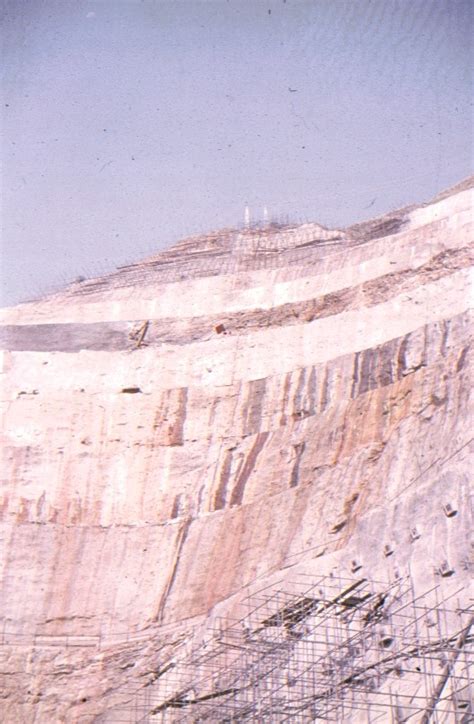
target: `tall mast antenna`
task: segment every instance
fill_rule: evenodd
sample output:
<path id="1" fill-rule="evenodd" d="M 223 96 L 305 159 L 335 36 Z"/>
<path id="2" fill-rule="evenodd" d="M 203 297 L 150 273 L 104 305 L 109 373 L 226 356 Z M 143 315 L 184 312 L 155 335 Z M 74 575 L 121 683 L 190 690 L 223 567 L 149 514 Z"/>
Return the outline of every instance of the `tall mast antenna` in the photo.
<path id="1" fill-rule="evenodd" d="M 245 206 L 244 219 L 244 226 L 247 228 L 249 228 L 250 224 L 250 212 L 248 204 Z"/>

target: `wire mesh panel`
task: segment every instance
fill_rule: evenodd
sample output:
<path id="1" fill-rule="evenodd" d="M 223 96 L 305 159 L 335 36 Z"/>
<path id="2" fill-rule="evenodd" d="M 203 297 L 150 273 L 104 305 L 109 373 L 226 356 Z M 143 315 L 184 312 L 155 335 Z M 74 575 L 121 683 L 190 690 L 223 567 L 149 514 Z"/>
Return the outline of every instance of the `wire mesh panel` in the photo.
<path id="1" fill-rule="evenodd" d="M 243 231 L 236 229 L 226 229 L 185 240 L 170 248 L 136 263 L 126 264 L 103 276 L 82 280 L 59 292 L 61 298 L 92 296 L 113 290 L 142 286 L 171 283 L 191 278 L 206 277 L 298 265 L 310 265 L 336 253 L 343 253 L 349 248 L 361 245 L 364 241 L 335 233 L 325 232 L 317 225 L 307 224 L 300 226 L 257 228 Z"/>
<path id="2" fill-rule="evenodd" d="M 192 645 L 184 657 L 170 663 L 157 680 L 138 700 L 130 721 L 153 722 L 359 722 L 408 721 L 423 724 L 473 721 L 473 609 L 459 605 L 456 595 L 441 600 L 438 587 L 416 596 L 409 577 L 388 583 L 359 578 L 328 576 L 312 582 L 306 577 L 260 591 L 243 601 L 239 617 L 220 621 L 209 639 Z"/>

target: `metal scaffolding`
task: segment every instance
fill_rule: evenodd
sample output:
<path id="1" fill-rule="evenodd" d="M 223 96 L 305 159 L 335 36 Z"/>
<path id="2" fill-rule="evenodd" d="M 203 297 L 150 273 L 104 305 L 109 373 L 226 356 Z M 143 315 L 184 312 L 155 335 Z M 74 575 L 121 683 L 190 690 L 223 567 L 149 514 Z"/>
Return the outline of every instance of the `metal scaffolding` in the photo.
<path id="1" fill-rule="evenodd" d="M 384 583 L 361 578 L 322 577 L 315 582 L 302 575 L 299 580 L 262 590 L 243 601 L 241 617 L 219 621 L 216 629 L 207 640 L 194 644 L 183 657 L 166 663 L 154 683 L 137 696 L 127 722 L 285 722 L 298 723 L 318 721 L 339 722 L 411 722 L 445 724 L 453 722 L 463 724 L 474 721 L 474 693 L 473 666 L 474 620 L 472 606 L 460 606 L 460 591 L 442 599 L 439 585 L 421 595 L 415 594 L 410 577 Z"/>
<path id="2" fill-rule="evenodd" d="M 135 285 L 166 284 L 189 278 L 206 277 L 291 266 L 318 264 L 323 258 L 337 254 L 347 254 L 348 249 L 364 245 L 364 240 L 346 239 L 342 245 L 339 237 L 319 238 L 319 232 L 310 225 L 290 227 L 240 230 L 234 229 L 211 233 L 188 239 L 176 246 L 144 259 L 140 262 L 123 265 L 113 272 L 72 284 L 65 293 L 73 297 L 87 296 L 113 289 L 130 288 L 130 293 L 135 294 Z M 188 241 L 190 248 L 182 247 Z"/>

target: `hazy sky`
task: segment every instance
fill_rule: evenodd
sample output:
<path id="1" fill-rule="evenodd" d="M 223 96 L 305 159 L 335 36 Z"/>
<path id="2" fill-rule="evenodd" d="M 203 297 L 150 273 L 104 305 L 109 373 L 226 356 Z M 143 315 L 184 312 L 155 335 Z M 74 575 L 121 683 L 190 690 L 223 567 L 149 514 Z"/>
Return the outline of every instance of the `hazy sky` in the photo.
<path id="1" fill-rule="evenodd" d="M 264 203 L 272 214 L 341 226 L 414 201 L 423 201 L 472 173 L 472 123 L 473 3 L 468 0 L 220 0 L 203 2 L 195 0 L 0 0 L 3 18 L 2 153 L 4 168 L 2 199 L 2 304 L 13 303 L 80 274 L 93 275 L 162 247 L 183 235 L 242 222 L 246 201 L 257 215 Z"/>

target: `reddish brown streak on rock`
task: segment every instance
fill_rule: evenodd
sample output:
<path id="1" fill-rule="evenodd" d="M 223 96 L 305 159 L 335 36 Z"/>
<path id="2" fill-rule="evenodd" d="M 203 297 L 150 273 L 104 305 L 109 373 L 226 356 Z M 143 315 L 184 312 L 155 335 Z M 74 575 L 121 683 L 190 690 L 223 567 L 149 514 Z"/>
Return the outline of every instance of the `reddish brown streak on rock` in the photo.
<path id="1" fill-rule="evenodd" d="M 262 432 L 257 435 L 253 446 L 244 464 L 233 489 L 230 504 L 231 506 L 241 504 L 244 496 L 245 486 L 254 467 L 258 456 L 262 449 L 269 435 L 269 432 Z"/>

